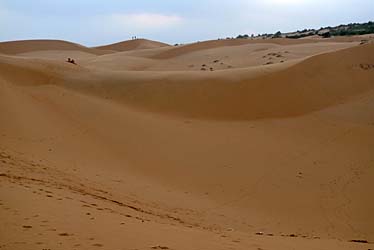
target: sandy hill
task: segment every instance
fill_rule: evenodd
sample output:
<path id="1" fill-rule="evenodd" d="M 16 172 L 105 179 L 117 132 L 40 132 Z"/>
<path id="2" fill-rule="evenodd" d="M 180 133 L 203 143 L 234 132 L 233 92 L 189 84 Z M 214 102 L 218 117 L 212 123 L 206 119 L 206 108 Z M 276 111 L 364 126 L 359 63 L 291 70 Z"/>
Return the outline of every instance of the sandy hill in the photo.
<path id="1" fill-rule="evenodd" d="M 369 64 L 373 59 L 374 45 L 370 44 L 313 57 L 288 68 L 287 65 L 280 67 L 270 65 L 268 73 L 263 73 L 258 68 L 248 69 L 227 70 L 212 72 L 153 72 L 147 73 L 102 71 L 88 75 L 75 75 L 75 70 L 69 73 L 70 77 L 77 77 L 82 78 L 82 85 L 73 82 L 71 87 L 78 88 L 85 93 L 92 93 L 99 96 L 112 98 L 120 102 L 147 110 L 205 119 L 220 119 L 247 120 L 301 115 L 345 101 L 354 96 L 373 88 L 372 77 L 373 71 L 361 69 L 360 64 Z M 47 66 L 34 60 L 25 61 L 21 63 L 14 59 L 10 66 L 25 71 L 18 74 L 2 72 L 3 76 L 8 78 L 23 76 L 30 70 L 36 71 L 40 74 L 48 74 Z M 86 88 L 86 83 L 96 88 Z M 71 67 L 61 62 L 62 67 Z M 59 68 L 55 68 L 53 72 L 57 72 Z"/>
<path id="2" fill-rule="evenodd" d="M 238 46 L 246 44 L 261 44 L 266 43 L 284 45 L 301 44 L 319 42 L 314 40 L 306 40 L 288 39 L 278 38 L 276 39 L 231 39 L 213 40 L 200 42 L 184 45 L 178 46 L 173 49 L 166 51 L 154 56 L 154 58 L 163 59 L 179 56 L 183 54 L 189 53 L 197 51 L 215 48 L 226 46 Z"/>
<path id="3" fill-rule="evenodd" d="M 374 231 L 372 192 L 373 188 L 374 164 L 374 44 L 359 45 L 355 42 L 350 45 L 331 42 L 288 44 L 246 44 L 202 49 L 171 58 L 152 60 L 151 56 L 174 48 L 160 48 L 91 56 L 75 65 L 49 58 L 57 52 L 36 52 L 19 55 L 0 55 L 0 222 L 0 249 L 137 249 L 141 250 L 164 249 L 205 249 L 210 250 L 243 249 L 356 249 L 363 250 L 372 249 Z M 240 67 L 212 71 L 182 70 L 185 63 L 199 65 L 206 53 L 216 57 L 226 55 L 238 64 L 246 53 L 259 63 L 243 62 Z M 270 60 L 274 61 L 280 51 L 284 57 L 285 63 L 265 64 Z M 180 64 L 177 71 L 170 63 Z"/>
<path id="4" fill-rule="evenodd" d="M 184 51 L 186 53 L 177 54 L 173 57 L 167 58 L 155 58 L 160 54 L 175 50 L 173 46 L 143 50 L 136 50 L 114 53 L 98 57 L 90 58 L 81 63 L 85 66 L 100 69 L 117 70 L 158 71 L 218 71 L 222 70 L 244 68 L 267 65 L 287 63 L 295 62 L 317 54 L 329 52 L 351 47 L 359 43 L 343 42 L 328 42 L 281 45 L 270 40 L 266 43 L 249 43 L 239 44 L 235 46 L 222 46 L 214 47 L 208 46 L 199 50 Z M 53 54 L 57 59 L 59 55 Z"/>
<path id="5" fill-rule="evenodd" d="M 103 51 L 95 49 L 91 49 L 84 46 L 78 44 L 65 41 L 57 40 L 21 40 L 19 41 L 0 42 L 0 53 L 12 55 L 23 53 L 38 51 L 54 50 L 65 51 L 80 51 L 88 53 L 100 55 L 103 54 L 108 53 L 107 51 Z"/>
<path id="6" fill-rule="evenodd" d="M 145 39 L 137 39 L 135 40 L 130 40 L 116 43 L 108 45 L 100 46 L 96 47 L 96 49 L 105 50 L 111 50 L 119 52 L 124 51 L 134 50 L 149 49 L 164 47 L 169 46 L 168 44 L 155 41 L 153 41 Z"/>
<path id="7" fill-rule="evenodd" d="M 268 73 L 263 73 L 257 69 L 241 69 L 229 71 L 203 72 L 190 73 L 180 72 L 152 73 L 148 74 L 140 73 L 103 73 L 103 77 L 112 80 L 96 84 L 95 94 L 103 97 L 102 93 L 119 101 L 152 111 L 177 114 L 189 117 L 208 119 L 220 119 L 249 120 L 263 118 L 285 117 L 289 116 L 300 115 L 327 107 L 331 105 L 343 102 L 356 95 L 367 91 L 373 88 L 373 71 L 361 69 L 360 64 L 368 64 L 373 61 L 374 44 L 317 56 L 285 69 L 270 66 Z M 126 79 L 126 84 L 123 84 L 122 79 Z"/>
<path id="8" fill-rule="evenodd" d="M 148 68 L 148 70 L 160 71 L 164 69 L 186 71 L 214 71 L 252 67 L 268 65 L 277 65 L 285 63 L 297 63 L 296 60 L 302 60 L 308 57 L 323 53 L 330 52 L 354 46 L 354 43 L 315 43 L 299 44 L 281 45 L 274 43 L 249 43 L 247 44 L 232 46 L 225 46 L 213 48 L 208 48 L 203 50 L 191 51 L 187 53 L 183 53 L 171 58 L 163 59 L 153 59 L 157 62 Z M 147 58 L 153 58 L 152 56 Z"/>
<path id="9" fill-rule="evenodd" d="M 373 88 L 373 71 L 361 69 L 360 64 L 368 64 L 374 60 L 374 45 L 369 45 L 314 57 L 289 68 L 277 72 L 256 76 L 256 71 L 243 69 L 229 72 L 223 71 L 211 72 L 207 75 L 203 72 L 191 73 L 173 73 L 142 75 L 136 75 L 135 80 L 128 78 L 126 84 L 117 83 L 118 81 L 114 75 L 112 84 L 106 83 L 96 87 L 104 88 L 97 93 L 112 93 L 113 97 L 125 102 L 154 111 L 173 113 L 198 118 L 246 120 L 300 115 L 342 102 L 356 95 L 369 90 Z M 122 78 L 121 73 L 117 77 Z"/>

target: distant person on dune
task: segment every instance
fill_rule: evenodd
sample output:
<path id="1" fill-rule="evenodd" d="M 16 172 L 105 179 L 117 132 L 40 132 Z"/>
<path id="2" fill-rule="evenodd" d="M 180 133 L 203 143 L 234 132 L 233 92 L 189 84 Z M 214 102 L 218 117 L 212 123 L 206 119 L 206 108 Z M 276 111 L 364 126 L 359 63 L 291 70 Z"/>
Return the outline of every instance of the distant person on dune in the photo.
<path id="1" fill-rule="evenodd" d="M 76 66 L 76 64 L 74 59 L 68 58 L 67 62 L 70 63 L 75 64 Z"/>

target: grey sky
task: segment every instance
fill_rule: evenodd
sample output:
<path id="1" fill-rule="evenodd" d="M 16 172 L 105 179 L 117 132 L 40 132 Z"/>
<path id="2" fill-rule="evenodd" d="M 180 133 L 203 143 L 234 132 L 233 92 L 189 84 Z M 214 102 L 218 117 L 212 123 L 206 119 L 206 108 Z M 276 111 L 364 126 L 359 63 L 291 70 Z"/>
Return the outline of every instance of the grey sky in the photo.
<path id="1" fill-rule="evenodd" d="M 192 0 L 188 1 L 168 0 L 27 0 L 0 0 L 0 40 L 38 39 L 43 38 L 68 40 L 90 46 L 111 43 L 128 39 L 132 36 L 136 36 L 171 43 L 183 43 L 192 41 L 213 39 L 241 34 L 273 33 L 279 30 L 284 32 L 307 28 L 317 28 L 325 26 L 354 22 L 366 22 L 374 19 L 374 0 L 230 0 Z"/>

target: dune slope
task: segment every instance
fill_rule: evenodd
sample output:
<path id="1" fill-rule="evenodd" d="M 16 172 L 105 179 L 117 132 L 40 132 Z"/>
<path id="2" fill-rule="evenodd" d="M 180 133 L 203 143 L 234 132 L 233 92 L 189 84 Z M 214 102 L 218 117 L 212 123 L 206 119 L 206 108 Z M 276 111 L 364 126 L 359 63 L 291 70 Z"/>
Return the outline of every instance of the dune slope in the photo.
<path id="1" fill-rule="evenodd" d="M 275 67 L 269 67 L 270 73 L 265 73 L 257 69 L 242 69 L 227 71 L 205 72 L 191 72 L 139 73 L 103 72 L 99 75 L 93 76 L 97 81 L 95 88 L 89 89 L 85 87 L 87 83 L 82 83 L 82 92 L 93 93 L 99 96 L 105 96 L 141 109 L 196 118 L 229 120 L 246 120 L 301 115 L 343 102 L 354 96 L 365 92 L 373 88 L 373 70 L 365 70 L 365 65 L 371 65 L 373 61 L 374 45 L 368 45 L 317 56 L 285 69 L 279 69 Z M 80 87 L 76 85 L 71 87 L 79 89 Z"/>

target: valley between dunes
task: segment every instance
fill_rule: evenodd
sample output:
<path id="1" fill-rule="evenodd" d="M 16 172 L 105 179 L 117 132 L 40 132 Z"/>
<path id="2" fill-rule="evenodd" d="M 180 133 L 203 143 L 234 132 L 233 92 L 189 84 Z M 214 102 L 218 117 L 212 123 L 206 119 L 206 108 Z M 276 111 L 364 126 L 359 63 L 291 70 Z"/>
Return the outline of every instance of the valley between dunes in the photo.
<path id="1" fill-rule="evenodd" d="M 287 249 L 374 249 L 374 237 L 374 68 L 374 37 L 365 37 L 368 42 L 360 43 L 362 36 L 343 39 L 274 39 L 258 40 L 242 39 L 209 41 L 177 46 L 141 39 L 92 48 L 64 41 L 46 40 L 0 42 L 0 222 L 0 249 L 114 249 L 119 250 L 172 249 L 253 249 L 258 250 Z M 66 63 L 66 58 L 73 58 L 77 64 Z"/>

